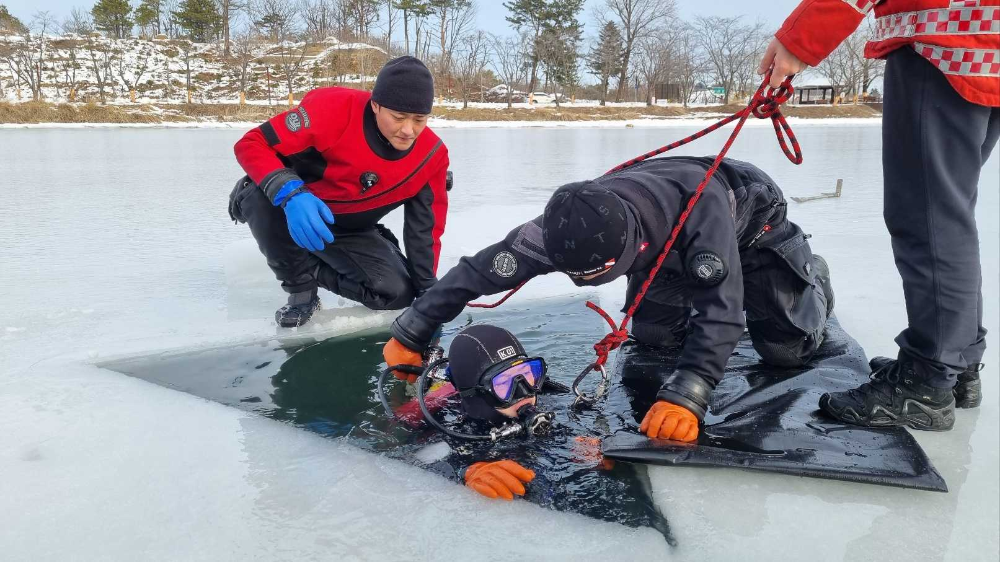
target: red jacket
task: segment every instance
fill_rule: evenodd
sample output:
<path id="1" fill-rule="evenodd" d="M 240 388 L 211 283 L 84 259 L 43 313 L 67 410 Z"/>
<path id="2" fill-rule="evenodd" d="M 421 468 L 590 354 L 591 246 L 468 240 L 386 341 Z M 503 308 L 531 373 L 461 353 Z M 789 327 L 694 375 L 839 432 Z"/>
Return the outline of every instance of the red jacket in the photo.
<path id="1" fill-rule="evenodd" d="M 788 18 L 775 36 L 785 47 L 805 63 L 815 67 L 859 26 L 870 10 L 874 9 L 876 17 L 875 33 L 866 46 L 865 55 L 869 58 L 882 58 L 899 47 L 910 46 L 940 69 L 960 95 L 972 103 L 994 107 L 1000 106 L 1000 0 L 804 0 Z"/>
<path id="2" fill-rule="evenodd" d="M 244 135 L 234 147 L 237 160 L 252 180 L 272 199 L 289 180 L 302 179 L 314 195 L 328 203 L 336 218 L 335 228 L 352 229 L 371 228 L 390 211 L 403 205 L 405 214 L 404 243 L 415 287 L 423 290 L 434 282 L 440 254 L 440 240 L 445 228 L 448 199 L 446 177 L 449 162 L 447 149 L 439 137 L 429 128 L 424 129 L 410 150 L 404 153 L 395 150 L 378 133 L 370 107 L 370 92 L 330 86 L 309 92 L 298 107 L 278 115 Z"/>

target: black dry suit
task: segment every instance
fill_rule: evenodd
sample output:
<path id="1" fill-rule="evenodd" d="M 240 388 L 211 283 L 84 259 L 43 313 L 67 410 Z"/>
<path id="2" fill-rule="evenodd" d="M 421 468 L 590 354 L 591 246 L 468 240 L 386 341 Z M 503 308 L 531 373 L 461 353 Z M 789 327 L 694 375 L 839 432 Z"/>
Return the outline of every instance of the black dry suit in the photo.
<path id="1" fill-rule="evenodd" d="M 746 324 L 757 351 L 770 364 L 795 367 L 806 362 L 821 345 L 828 312 L 828 299 L 816 277 L 807 234 L 787 219 L 784 196 L 769 176 L 748 163 L 726 158 L 711 180 L 633 319 L 633 335 L 643 343 L 684 346 L 675 372 L 666 381 L 656 397 L 681 405 L 703 417 L 711 391 L 723 375 L 724 368 Z M 603 284 L 623 275 L 629 277 L 626 306 L 631 304 L 688 201 L 712 164 L 713 158 L 673 157 L 652 159 L 579 185 L 609 191 L 620 198 L 625 210 L 624 250 L 606 273 L 588 283 Z M 438 326 L 457 318 L 467 303 L 481 296 L 504 292 L 531 278 L 558 270 L 550 256 L 556 256 L 561 248 L 547 248 L 543 233 L 544 215 L 513 229 L 504 240 L 462 260 L 394 322 L 391 329 L 395 338 L 413 349 L 424 349 Z M 581 240 L 571 249 L 579 256 Z"/>

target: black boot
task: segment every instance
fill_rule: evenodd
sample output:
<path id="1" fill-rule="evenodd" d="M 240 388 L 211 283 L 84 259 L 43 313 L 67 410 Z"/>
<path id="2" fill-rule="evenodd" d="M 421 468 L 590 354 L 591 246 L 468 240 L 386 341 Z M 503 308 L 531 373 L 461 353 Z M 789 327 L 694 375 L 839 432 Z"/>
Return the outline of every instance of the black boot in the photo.
<path id="1" fill-rule="evenodd" d="M 834 292 L 833 292 L 829 267 L 825 259 L 817 254 L 813 254 L 813 260 L 815 271 L 815 278 L 820 283 L 827 300 L 827 315 L 831 314 L 834 308 L 835 301 Z"/>
<path id="2" fill-rule="evenodd" d="M 316 291 L 311 292 L 295 293 L 289 295 L 287 304 L 275 312 L 275 319 L 279 326 L 287 328 L 302 326 L 309 321 L 314 313 L 322 307 Z"/>
<path id="3" fill-rule="evenodd" d="M 851 424 L 872 427 L 905 426 L 920 430 L 945 431 L 953 427 L 955 419 L 955 399 L 951 389 L 941 389 L 928 386 L 919 381 L 914 371 L 912 362 L 880 358 L 874 358 L 871 365 L 880 367 L 871 374 L 871 381 L 849 391 L 824 394 L 820 399 L 819 404 L 822 410 L 837 420 Z"/>
<path id="4" fill-rule="evenodd" d="M 957 383 L 953 390 L 956 402 L 956 407 L 966 409 L 976 408 L 981 404 L 982 398 L 981 382 L 979 373 L 985 366 L 981 363 L 977 363 L 969 366 L 964 372 L 959 373 Z M 886 357 L 875 357 L 870 362 L 870 366 L 873 372 L 896 360 Z"/>
<path id="5" fill-rule="evenodd" d="M 969 366 L 964 372 L 959 373 L 957 383 L 953 390 L 956 401 L 956 406 L 960 408 L 976 408 L 981 404 L 982 398 L 982 393 L 981 382 L 979 373 L 985 366 L 981 363 L 977 363 Z"/>

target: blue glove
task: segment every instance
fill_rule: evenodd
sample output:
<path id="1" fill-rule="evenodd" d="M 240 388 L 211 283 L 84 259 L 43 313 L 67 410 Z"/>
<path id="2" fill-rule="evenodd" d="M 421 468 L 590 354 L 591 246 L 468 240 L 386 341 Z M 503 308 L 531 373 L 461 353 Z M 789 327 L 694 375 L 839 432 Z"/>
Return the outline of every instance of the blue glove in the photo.
<path id="1" fill-rule="evenodd" d="M 325 245 L 334 241 L 334 237 L 326 223 L 332 224 L 335 222 L 333 213 L 325 203 L 303 187 L 303 182 L 299 180 L 291 180 L 284 185 L 275 198 L 275 204 L 282 206 L 285 211 L 289 233 L 296 244 L 305 249 L 315 252 L 322 250 Z"/>

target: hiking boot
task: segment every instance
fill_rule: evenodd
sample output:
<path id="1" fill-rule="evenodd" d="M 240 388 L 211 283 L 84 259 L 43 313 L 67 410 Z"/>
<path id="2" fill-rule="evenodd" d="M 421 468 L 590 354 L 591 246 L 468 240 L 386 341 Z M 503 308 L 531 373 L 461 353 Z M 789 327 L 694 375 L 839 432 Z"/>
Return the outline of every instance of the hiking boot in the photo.
<path id="1" fill-rule="evenodd" d="M 301 326 L 308 322 L 314 313 L 321 308 L 320 299 L 314 290 L 313 292 L 295 293 L 289 295 L 287 304 L 275 312 L 275 320 L 280 327 L 289 328 Z"/>
<path id="2" fill-rule="evenodd" d="M 813 259 L 815 275 L 816 280 L 820 283 L 827 300 L 827 314 L 830 315 L 834 308 L 835 299 L 830 278 L 830 269 L 825 259 L 819 255 L 813 253 Z"/>
<path id="3" fill-rule="evenodd" d="M 820 398 L 819 405 L 824 412 L 836 419 L 845 423 L 870 427 L 906 426 L 918 430 L 947 431 L 953 427 L 955 419 L 955 398 L 951 389 L 934 388 L 921 383 L 917 378 L 912 362 L 880 358 L 872 359 L 872 364 L 880 367 L 871 374 L 871 380 L 857 388 L 843 392 L 827 393 Z"/>
<path id="4" fill-rule="evenodd" d="M 953 390 L 956 401 L 956 407 L 965 409 L 978 407 L 981 403 L 982 399 L 982 393 L 980 376 L 979 372 L 983 369 L 984 365 L 980 362 L 969 366 L 964 372 L 958 374 L 957 383 Z"/>
<path id="5" fill-rule="evenodd" d="M 981 404 L 982 398 L 981 382 L 979 373 L 985 366 L 981 363 L 977 363 L 969 366 L 964 372 L 958 374 L 957 382 L 953 390 L 956 402 L 956 407 L 966 409 L 976 408 Z M 875 357 L 870 362 L 870 366 L 873 372 L 896 360 L 886 357 Z"/>

